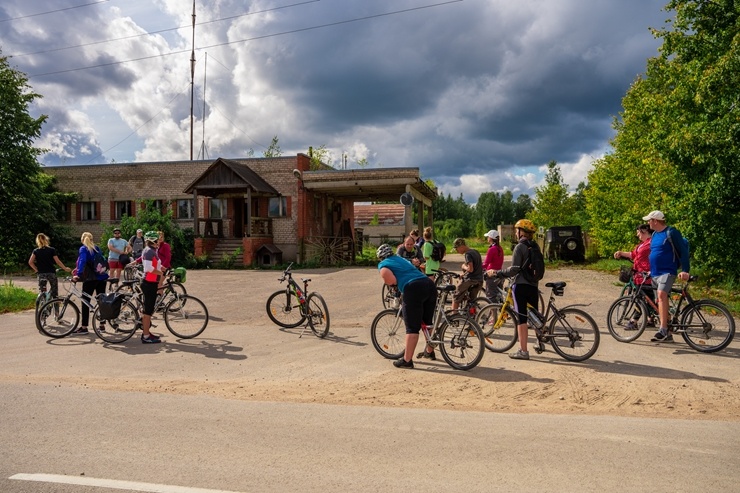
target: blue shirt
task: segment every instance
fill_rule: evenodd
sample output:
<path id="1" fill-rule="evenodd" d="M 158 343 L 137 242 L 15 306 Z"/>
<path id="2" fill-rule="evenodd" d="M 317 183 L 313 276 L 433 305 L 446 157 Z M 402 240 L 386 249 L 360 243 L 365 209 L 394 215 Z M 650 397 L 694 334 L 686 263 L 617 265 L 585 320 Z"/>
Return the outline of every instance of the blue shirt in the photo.
<path id="1" fill-rule="evenodd" d="M 689 272 L 689 266 L 688 251 L 683 251 L 685 249 L 681 234 L 673 228 L 668 227 L 661 231 L 655 231 L 652 235 L 650 246 L 650 264 L 651 276 L 654 277 L 666 274 L 677 275 L 677 269 L 680 263 L 684 272 Z M 671 241 L 667 237 L 669 230 L 673 232 L 672 237 L 673 243 L 678 251 L 680 258 L 676 258 Z"/>
<path id="2" fill-rule="evenodd" d="M 399 290 L 403 293 L 405 288 L 408 283 L 417 279 L 425 279 L 428 277 L 407 260 L 396 255 L 393 255 L 381 261 L 378 265 L 378 270 L 386 267 L 393 273 L 396 278 Z"/>

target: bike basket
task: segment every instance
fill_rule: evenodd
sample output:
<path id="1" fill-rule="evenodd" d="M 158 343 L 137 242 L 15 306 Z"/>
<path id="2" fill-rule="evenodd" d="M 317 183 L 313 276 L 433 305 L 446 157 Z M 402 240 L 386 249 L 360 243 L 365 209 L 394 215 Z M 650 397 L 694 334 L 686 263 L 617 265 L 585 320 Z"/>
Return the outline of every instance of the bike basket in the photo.
<path id="1" fill-rule="evenodd" d="M 186 280 L 186 269 L 183 267 L 178 267 L 174 269 L 173 270 L 176 282 L 184 283 Z"/>
<path id="2" fill-rule="evenodd" d="M 633 272 L 631 268 L 625 267 L 624 266 L 620 268 L 619 277 L 619 281 L 623 283 L 629 283 L 632 276 L 632 272 Z"/>
<path id="3" fill-rule="evenodd" d="M 125 297 L 119 293 L 105 293 L 97 296 L 99 310 L 98 311 L 100 320 L 109 320 L 117 318 L 120 313 L 121 307 Z"/>

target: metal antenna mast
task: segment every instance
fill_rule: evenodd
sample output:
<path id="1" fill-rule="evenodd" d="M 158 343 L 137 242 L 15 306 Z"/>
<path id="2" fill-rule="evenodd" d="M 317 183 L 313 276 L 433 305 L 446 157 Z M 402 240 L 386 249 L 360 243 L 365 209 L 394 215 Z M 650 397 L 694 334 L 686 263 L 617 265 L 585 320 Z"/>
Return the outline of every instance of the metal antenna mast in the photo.
<path id="1" fill-rule="evenodd" d="M 193 161 L 193 133 L 194 121 L 193 116 L 194 94 L 194 83 L 195 53 L 194 49 L 195 45 L 195 27 L 196 19 L 195 0 L 193 0 L 192 23 L 192 39 L 191 64 L 191 90 L 190 113 L 190 160 Z"/>
<path id="2" fill-rule="evenodd" d="M 210 159 L 206 156 L 207 154 L 207 149 L 205 143 L 205 122 L 206 100 L 206 96 L 207 70 L 207 53 L 206 51 L 204 62 L 204 78 L 203 95 L 202 132 L 202 141 L 201 148 L 199 152 L 199 156 L 203 159 Z"/>

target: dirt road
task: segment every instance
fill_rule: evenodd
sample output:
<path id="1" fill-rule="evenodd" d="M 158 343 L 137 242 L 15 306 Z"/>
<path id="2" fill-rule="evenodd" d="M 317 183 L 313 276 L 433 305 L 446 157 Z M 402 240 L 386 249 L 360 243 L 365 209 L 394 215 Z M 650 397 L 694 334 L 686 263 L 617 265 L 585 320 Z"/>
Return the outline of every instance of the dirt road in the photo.
<path id="1" fill-rule="evenodd" d="M 296 270 L 295 277 L 312 277 L 311 287 L 321 293 L 327 301 L 331 317 L 331 333 L 323 341 L 308 333 L 299 339 L 300 329 L 278 329 L 268 318 L 264 309 L 267 296 L 279 288 L 280 271 L 188 271 L 187 291 L 201 298 L 209 308 L 211 321 L 201 338 L 180 341 L 167 332 L 161 320 L 155 332 L 164 333 L 163 345 L 143 345 L 135 338 L 122 345 L 106 345 L 92 334 L 51 341 L 35 331 L 32 312 L 0 316 L 0 328 L 5 338 L 0 350 L 0 382 L 55 383 L 91 388 L 164 393 L 216 395 L 232 399 L 507 412 L 578 414 L 700 419 L 740 420 L 740 343 L 737 339 L 724 351 L 714 354 L 698 354 L 682 342 L 659 344 L 649 342 L 649 331 L 632 344 L 619 343 L 607 333 L 605 321 L 607 309 L 619 292 L 615 276 L 590 271 L 570 269 L 547 271 L 545 281 L 566 281 L 568 285 L 560 304 L 591 303 L 586 309 L 600 325 L 602 340 L 595 357 L 583 363 L 568 363 L 550 350 L 527 361 L 513 361 L 504 354 L 487 353 L 479 366 L 470 372 L 453 371 L 442 361 L 417 363 L 415 370 L 397 370 L 371 347 L 368 327 L 381 307 L 381 284 L 375 268 Z M 449 254 L 446 267 L 458 270 L 459 258 Z M 34 288 L 34 279 L 13 279 L 16 284 Z"/>

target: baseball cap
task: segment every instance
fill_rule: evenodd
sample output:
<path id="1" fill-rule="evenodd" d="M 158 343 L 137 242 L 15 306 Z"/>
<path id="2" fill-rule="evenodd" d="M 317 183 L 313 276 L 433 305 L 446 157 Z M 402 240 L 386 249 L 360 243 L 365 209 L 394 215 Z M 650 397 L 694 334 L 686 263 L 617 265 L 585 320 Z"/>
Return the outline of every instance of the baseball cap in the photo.
<path id="1" fill-rule="evenodd" d="M 118 232 L 119 233 L 121 232 L 120 228 L 114 228 L 113 230 L 113 234 L 114 233 Z"/>
<path id="2" fill-rule="evenodd" d="M 665 216 L 662 211 L 657 210 L 655 210 L 651 212 L 646 216 L 642 219 L 646 221 L 652 219 L 656 220 L 665 221 Z"/>
<path id="3" fill-rule="evenodd" d="M 144 231 L 141 229 L 137 229 L 136 233 L 137 231 L 137 233 L 141 233 Z"/>
<path id="4" fill-rule="evenodd" d="M 484 236 L 484 237 L 488 237 L 494 239 L 500 238 L 499 237 L 499 233 L 495 230 L 489 230 Z"/>

